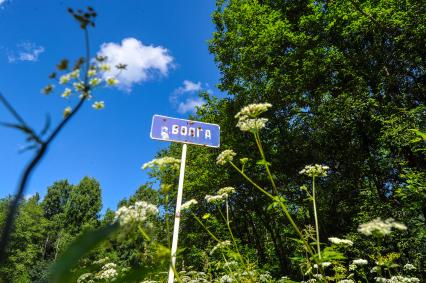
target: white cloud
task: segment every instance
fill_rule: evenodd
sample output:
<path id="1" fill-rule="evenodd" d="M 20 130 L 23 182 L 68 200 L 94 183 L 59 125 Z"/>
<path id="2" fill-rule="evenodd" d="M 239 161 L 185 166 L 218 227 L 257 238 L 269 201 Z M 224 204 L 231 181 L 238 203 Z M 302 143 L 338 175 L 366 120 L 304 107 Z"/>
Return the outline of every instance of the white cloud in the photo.
<path id="1" fill-rule="evenodd" d="M 17 50 L 13 52 L 9 52 L 8 57 L 9 64 L 17 61 L 27 61 L 34 62 L 38 61 L 39 55 L 45 51 L 44 47 L 40 46 L 38 46 L 34 43 L 30 42 L 23 42 L 17 45 Z"/>
<path id="2" fill-rule="evenodd" d="M 180 87 L 175 90 L 175 93 L 181 94 L 186 93 L 191 93 L 199 91 L 202 89 L 201 82 L 195 83 L 191 81 L 187 80 L 184 80 L 183 82 L 183 86 Z"/>
<path id="3" fill-rule="evenodd" d="M 127 68 L 118 75 L 119 86 L 129 91 L 132 89 L 133 84 L 141 83 L 148 80 L 157 74 L 164 76 L 166 76 L 172 67 L 173 57 L 169 54 L 169 50 L 161 46 L 145 45 L 140 41 L 134 38 L 126 38 L 122 40 L 121 44 L 112 43 L 106 43 L 102 44 L 98 55 L 105 56 L 107 57 L 107 63 L 114 67 L 118 64 L 126 64 Z M 113 70 L 104 75 L 109 76 L 114 75 L 115 70 Z"/>
<path id="4" fill-rule="evenodd" d="M 206 102 L 201 98 L 188 98 L 185 102 L 181 102 L 178 107 L 178 109 L 177 111 L 181 114 L 182 114 L 190 112 L 194 112 L 196 107 L 198 107 L 204 104 Z"/>
<path id="5" fill-rule="evenodd" d="M 0 0 L 0 6 L 6 2 L 6 0 Z"/>

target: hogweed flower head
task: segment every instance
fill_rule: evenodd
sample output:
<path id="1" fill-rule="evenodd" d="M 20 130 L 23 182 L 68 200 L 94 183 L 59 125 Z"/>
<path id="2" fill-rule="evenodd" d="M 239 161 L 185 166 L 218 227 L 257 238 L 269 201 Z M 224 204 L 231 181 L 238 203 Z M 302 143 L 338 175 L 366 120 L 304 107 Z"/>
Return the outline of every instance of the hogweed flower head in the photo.
<path id="1" fill-rule="evenodd" d="M 114 281 L 118 275 L 118 273 L 116 269 L 116 264 L 112 263 L 107 263 L 107 264 L 103 266 L 101 271 L 96 275 L 96 278 L 102 280 Z"/>
<path id="2" fill-rule="evenodd" d="M 73 71 L 69 74 L 68 74 L 70 78 L 79 78 L 80 76 L 80 71 L 81 70 L 77 69 Z"/>
<path id="3" fill-rule="evenodd" d="M 265 127 L 266 123 L 269 120 L 266 118 L 249 118 L 245 119 L 240 119 L 237 124 L 236 126 L 242 131 L 252 132 L 253 133 L 257 132 Z"/>
<path id="4" fill-rule="evenodd" d="M 181 205 L 181 210 L 187 210 L 193 205 L 194 205 L 198 204 L 198 201 L 194 199 L 192 199 L 188 201 Z"/>
<path id="5" fill-rule="evenodd" d="M 408 263 L 406 264 L 405 264 L 403 268 L 405 271 L 409 271 L 416 270 L 416 267 L 413 265 Z"/>
<path id="6" fill-rule="evenodd" d="M 353 260 L 352 264 L 359 266 L 366 265 L 368 264 L 368 261 L 364 259 L 357 259 Z"/>
<path id="7" fill-rule="evenodd" d="M 107 85 L 108 85 L 112 86 L 118 84 L 119 82 L 116 78 L 110 77 L 106 79 L 106 81 Z"/>
<path id="8" fill-rule="evenodd" d="M 368 236 L 373 234 L 377 235 L 382 236 L 389 234 L 392 232 L 392 228 L 394 228 L 398 230 L 406 230 L 407 228 L 404 224 L 396 222 L 393 218 L 390 218 L 384 221 L 379 217 L 369 222 L 362 224 L 360 224 L 358 228 L 358 232 Z"/>
<path id="9" fill-rule="evenodd" d="M 161 169 L 163 169 L 167 167 L 169 167 L 173 169 L 179 169 L 180 163 L 180 159 L 177 159 L 173 157 L 167 157 L 168 156 L 165 157 L 154 159 L 144 164 L 143 163 L 142 169 L 144 170 L 148 168 L 153 168 L 157 167 Z"/>
<path id="10" fill-rule="evenodd" d="M 205 198 L 208 203 L 214 203 L 218 204 L 223 202 L 226 197 L 225 195 L 206 195 Z"/>
<path id="11" fill-rule="evenodd" d="M 232 194 L 235 193 L 235 188 L 231 187 L 223 187 L 225 188 L 221 188 L 217 193 L 218 195 L 222 195 L 226 197 L 227 197 Z"/>
<path id="12" fill-rule="evenodd" d="M 90 69 L 87 74 L 89 76 L 87 77 L 92 77 L 96 75 L 96 70 L 94 69 Z"/>
<path id="13" fill-rule="evenodd" d="M 95 110 L 100 110 L 104 108 L 105 106 L 104 101 L 96 101 L 92 104 L 92 108 L 97 109 Z"/>
<path id="14" fill-rule="evenodd" d="M 59 80 L 60 85 L 61 84 L 65 84 L 69 82 L 71 78 L 72 77 L 68 74 L 69 75 L 62 75 Z"/>
<path id="15" fill-rule="evenodd" d="M 299 174 L 303 174 L 312 177 L 323 177 L 327 176 L 327 171 L 329 168 L 328 166 L 316 164 L 314 165 L 306 165 L 305 168 L 300 171 Z"/>
<path id="16" fill-rule="evenodd" d="M 240 120 L 244 120 L 250 118 L 256 118 L 261 114 L 265 112 L 271 107 L 272 107 L 272 104 L 268 103 L 260 103 L 256 104 L 251 104 L 244 107 L 235 115 L 235 118 L 237 118 Z"/>
<path id="17" fill-rule="evenodd" d="M 101 83 L 101 79 L 97 78 L 93 78 L 89 81 L 89 85 L 93 87 L 97 86 Z"/>
<path id="18" fill-rule="evenodd" d="M 71 89 L 67 88 L 65 88 L 65 89 L 61 96 L 64 98 L 67 98 L 71 95 L 72 91 Z"/>
<path id="19" fill-rule="evenodd" d="M 340 283 L 354 283 L 356 282 L 351 279 L 344 279 L 337 282 Z"/>
<path id="20" fill-rule="evenodd" d="M 105 72 L 110 71 L 111 68 L 110 65 L 106 64 L 103 64 L 99 66 L 99 68 L 100 70 Z"/>
<path id="21" fill-rule="evenodd" d="M 84 84 L 81 82 L 77 82 L 73 83 L 73 88 L 74 86 L 75 90 L 79 91 L 83 91 L 85 88 Z"/>
<path id="22" fill-rule="evenodd" d="M 221 152 L 217 158 L 216 164 L 217 163 L 219 165 L 223 165 L 227 163 L 228 162 L 232 161 L 234 156 L 236 156 L 236 154 L 233 150 L 229 150 L 229 149 Z"/>
<path id="23" fill-rule="evenodd" d="M 154 205 L 144 201 L 138 201 L 133 205 L 128 207 L 124 206 L 120 207 L 115 213 L 115 221 L 118 221 L 122 225 L 126 225 L 135 222 L 145 222 L 150 216 L 154 216 L 158 214 L 158 208 Z"/>
<path id="24" fill-rule="evenodd" d="M 327 239 L 333 244 L 341 246 L 352 246 L 353 244 L 354 243 L 350 240 L 337 238 L 338 237 L 331 237 Z"/>

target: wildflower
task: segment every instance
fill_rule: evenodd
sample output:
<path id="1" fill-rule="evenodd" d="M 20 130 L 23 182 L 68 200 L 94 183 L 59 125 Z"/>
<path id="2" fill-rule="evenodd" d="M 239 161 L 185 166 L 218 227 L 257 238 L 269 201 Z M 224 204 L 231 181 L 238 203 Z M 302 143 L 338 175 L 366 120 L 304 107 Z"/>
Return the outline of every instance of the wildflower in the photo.
<path id="1" fill-rule="evenodd" d="M 266 123 L 269 120 L 265 118 L 254 118 L 252 119 L 240 119 L 237 124 L 236 126 L 242 131 L 255 132 L 257 132 L 265 127 Z"/>
<path id="2" fill-rule="evenodd" d="M 111 77 L 110 77 L 106 79 L 107 84 L 111 86 L 118 84 L 119 81 L 115 78 Z"/>
<path id="3" fill-rule="evenodd" d="M 61 96 L 64 98 L 67 98 L 71 95 L 72 91 L 71 89 L 67 88 L 65 88 L 65 89 Z"/>
<path id="4" fill-rule="evenodd" d="M 223 195 L 206 195 L 205 198 L 208 203 L 220 203 L 224 200 L 225 196 Z"/>
<path id="5" fill-rule="evenodd" d="M 394 219 L 390 218 L 384 221 L 382 221 L 380 217 L 369 222 L 359 225 L 358 230 L 361 233 L 368 236 L 374 234 L 376 234 L 382 236 L 386 235 L 391 233 L 392 228 L 394 228 L 400 230 L 406 230 L 407 228 L 404 224 L 400 223 L 394 221 Z"/>
<path id="6" fill-rule="evenodd" d="M 80 71 L 81 70 L 77 69 L 75 70 L 69 74 L 69 77 L 72 78 L 78 78 L 80 75 Z"/>
<path id="7" fill-rule="evenodd" d="M 110 66 L 107 64 L 103 64 L 99 66 L 100 70 L 105 72 L 110 71 Z"/>
<path id="8" fill-rule="evenodd" d="M 314 264 L 313 267 L 316 269 L 318 269 L 319 265 L 318 267 L 318 264 Z"/>
<path id="9" fill-rule="evenodd" d="M 416 270 L 416 267 L 414 265 L 407 263 L 409 264 L 405 264 L 403 268 L 405 271 L 409 271 Z"/>
<path id="10" fill-rule="evenodd" d="M 322 268 L 323 266 L 324 268 L 329 266 L 333 264 L 330 262 L 322 262 L 321 264 Z"/>
<path id="11" fill-rule="evenodd" d="M 370 271 L 370 273 L 376 273 L 380 271 L 380 266 L 374 266 Z"/>
<path id="12" fill-rule="evenodd" d="M 216 250 L 219 250 L 231 245 L 231 242 L 228 240 L 220 242 L 214 246 L 210 252 L 210 255 L 213 255 Z"/>
<path id="13" fill-rule="evenodd" d="M 194 199 L 192 199 L 188 201 L 181 205 L 181 210 L 185 210 L 189 209 L 192 205 L 195 205 L 199 203 Z"/>
<path id="14" fill-rule="evenodd" d="M 68 83 L 71 78 L 70 75 L 62 75 L 59 80 L 60 85 L 61 84 L 64 84 Z"/>
<path id="15" fill-rule="evenodd" d="M 225 275 L 221 277 L 220 282 L 221 283 L 230 283 L 234 281 L 229 275 Z"/>
<path id="16" fill-rule="evenodd" d="M 92 108 L 97 109 L 95 110 L 100 110 L 104 108 L 105 107 L 104 102 L 105 101 L 96 101 L 92 104 Z"/>
<path id="17" fill-rule="evenodd" d="M 93 87 L 94 87 L 100 84 L 101 82 L 102 81 L 98 78 L 93 78 L 89 81 L 89 85 Z"/>
<path id="18" fill-rule="evenodd" d="M 354 259 L 352 263 L 358 266 L 367 265 L 368 263 L 368 261 L 364 259 L 356 259 L 355 261 Z"/>
<path id="19" fill-rule="evenodd" d="M 323 275 L 321 274 L 313 274 L 312 276 L 319 280 L 322 280 L 323 279 Z"/>
<path id="20" fill-rule="evenodd" d="M 87 74 L 89 76 L 87 77 L 92 77 L 96 75 L 96 70 L 94 69 L 90 69 Z"/>
<path id="21" fill-rule="evenodd" d="M 258 104 L 251 104 L 244 107 L 235 115 L 235 118 L 237 118 L 241 120 L 244 119 L 251 118 L 255 118 L 257 117 L 264 112 L 266 112 L 271 106 L 272 108 L 272 104 L 268 103 L 260 103 Z"/>
<path id="22" fill-rule="evenodd" d="M 225 195 L 223 196 L 228 197 L 228 195 L 235 193 L 235 188 L 231 187 L 223 187 L 225 188 L 221 188 L 217 193 L 219 195 Z"/>
<path id="23" fill-rule="evenodd" d="M 327 171 L 329 168 L 328 166 L 316 164 L 314 165 L 306 165 L 305 168 L 300 171 L 299 174 L 304 174 L 311 177 L 323 177 L 327 176 Z"/>
<path id="24" fill-rule="evenodd" d="M 158 213 L 158 209 L 156 206 L 151 204 L 144 201 L 138 201 L 133 205 L 128 207 L 124 206 L 120 207 L 115 213 L 115 220 L 119 222 L 121 226 L 122 225 L 129 224 L 133 222 L 145 222 L 149 216 L 154 216 Z"/>
<path id="25" fill-rule="evenodd" d="M 389 281 L 385 278 L 381 277 L 376 277 L 374 278 L 377 283 L 385 283 Z"/>
<path id="26" fill-rule="evenodd" d="M 349 265 L 349 270 L 351 271 L 356 270 L 357 266 L 358 265 L 352 264 Z"/>
<path id="27" fill-rule="evenodd" d="M 341 239 L 336 237 L 331 237 L 327 239 L 333 244 L 343 246 L 352 246 L 353 244 L 353 242 L 349 240 L 345 239 Z"/>
<path id="28" fill-rule="evenodd" d="M 174 169 L 179 169 L 180 164 L 180 160 L 172 157 L 161 157 L 163 158 L 154 159 L 151 161 L 144 164 L 143 163 L 142 169 L 144 170 L 148 168 L 151 168 L 158 167 L 161 169 L 162 169 L 169 166 Z"/>
<path id="29" fill-rule="evenodd" d="M 337 282 L 339 283 L 356 283 L 351 279 L 344 279 L 339 281 Z"/>
<path id="30" fill-rule="evenodd" d="M 73 87 L 78 91 L 83 91 L 85 88 L 84 84 L 81 82 L 75 82 L 74 84 L 73 82 Z"/>
<path id="31" fill-rule="evenodd" d="M 69 116 L 70 115 L 72 111 L 71 107 L 66 107 L 64 110 L 63 115 L 65 118 Z"/>
<path id="32" fill-rule="evenodd" d="M 229 150 L 229 149 L 221 152 L 217 158 L 217 162 L 215 162 L 219 165 L 223 165 L 227 163 L 232 161 L 234 156 L 236 156 L 236 154 L 233 150 Z"/>

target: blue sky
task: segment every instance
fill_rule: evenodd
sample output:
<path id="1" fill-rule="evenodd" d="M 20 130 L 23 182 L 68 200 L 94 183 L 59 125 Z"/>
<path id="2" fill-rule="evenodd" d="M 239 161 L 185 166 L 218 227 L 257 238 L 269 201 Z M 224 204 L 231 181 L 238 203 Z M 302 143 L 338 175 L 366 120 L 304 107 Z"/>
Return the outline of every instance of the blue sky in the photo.
<path id="1" fill-rule="evenodd" d="M 147 174 L 140 169 L 142 164 L 152 159 L 158 150 L 165 147 L 167 143 L 150 140 L 149 135 L 152 116 L 158 114 L 175 117 L 186 118 L 200 101 L 196 93 L 202 89 L 210 91 L 215 95 L 221 95 L 215 87 L 220 77 L 212 56 L 208 52 L 207 41 L 215 30 L 210 17 L 215 5 L 214 0 L 197 0 L 175 1 L 160 0 L 152 1 L 129 0 L 67 1 L 49 0 L 39 1 L 17 0 L 0 0 L 0 90 L 35 129 L 42 129 L 46 114 L 51 114 L 53 123 L 60 121 L 64 108 L 74 104 L 77 98 L 63 99 L 58 92 L 47 96 L 39 91 L 50 81 L 47 77 L 62 58 L 76 59 L 83 54 L 83 35 L 77 24 L 66 11 L 67 7 L 80 8 L 90 5 L 97 11 L 96 28 L 91 30 L 91 53 L 108 55 L 112 64 L 122 60 L 129 65 L 128 70 L 119 76 L 119 88 L 99 88 L 94 93 L 94 99 L 105 101 L 105 108 L 98 111 L 87 105 L 71 122 L 52 145 L 46 157 L 38 167 L 30 180 L 26 196 L 39 192 L 43 197 L 48 186 L 57 180 L 66 179 L 75 184 L 85 176 L 94 177 L 101 183 L 104 209 L 108 207 L 115 209 L 119 200 L 130 195 L 142 184 L 148 180 Z M 18 153 L 25 143 L 22 133 L 6 128 L 0 127 L 0 198 L 15 192 L 20 172 L 31 157 L 32 152 Z M 13 121 L 11 116 L 0 105 L 0 121 Z"/>

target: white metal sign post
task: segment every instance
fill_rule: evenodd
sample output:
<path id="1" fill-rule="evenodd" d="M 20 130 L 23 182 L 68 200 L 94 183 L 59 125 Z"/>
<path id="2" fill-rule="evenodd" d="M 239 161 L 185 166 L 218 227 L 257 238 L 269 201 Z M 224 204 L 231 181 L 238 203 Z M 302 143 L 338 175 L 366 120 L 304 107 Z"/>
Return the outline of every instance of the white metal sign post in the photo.
<path id="1" fill-rule="evenodd" d="M 209 147 L 219 147 L 220 143 L 220 127 L 215 124 L 201 122 L 181 119 L 158 115 L 154 115 L 153 117 L 150 136 L 153 139 L 183 143 L 180 168 L 176 208 L 175 214 L 171 254 L 171 262 L 168 275 L 168 283 L 174 283 L 174 276 L 178 239 L 180 220 L 180 213 L 182 200 L 185 169 L 186 162 L 187 144 L 203 145 Z"/>
<path id="2" fill-rule="evenodd" d="M 179 180 L 178 187 L 177 199 L 175 216 L 174 223 L 173 235 L 171 251 L 171 263 L 168 276 L 168 283 L 173 283 L 174 279 L 174 271 L 176 260 L 176 256 L 178 240 L 179 229 L 180 221 L 180 212 L 182 200 L 183 190 L 183 186 L 185 170 L 186 157 L 187 149 L 187 144 L 183 144 L 182 149 Z"/>

